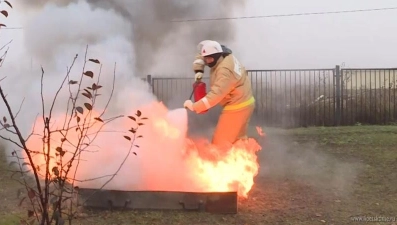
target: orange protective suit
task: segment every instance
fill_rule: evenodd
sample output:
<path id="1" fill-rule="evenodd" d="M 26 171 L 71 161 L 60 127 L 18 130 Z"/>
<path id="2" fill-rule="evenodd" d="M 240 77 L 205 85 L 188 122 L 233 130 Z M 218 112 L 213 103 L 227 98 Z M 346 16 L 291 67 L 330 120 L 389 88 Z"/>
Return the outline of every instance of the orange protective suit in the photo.
<path id="1" fill-rule="evenodd" d="M 199 113 L 219 104 L 224 107 L 220 116 L 213 136 L 212 143 L 219 146 L 229 146 L 240 139 L 247 138 L 247 130 L 249 122 L 255 107 L 255 100 L 252 93 L 251 84 L 250 80 L 244 67 L 236 58 L 233 54 L 229 54 L 225 57 L 221 57 L 211 69 L 210 74 L 210 90 L 205 97 L 193 104 L 193 111 Z M 201 55 L 197 55 L 193 65 L 193 70 L 196 71 L 203 70 L 204 66 Z"/>

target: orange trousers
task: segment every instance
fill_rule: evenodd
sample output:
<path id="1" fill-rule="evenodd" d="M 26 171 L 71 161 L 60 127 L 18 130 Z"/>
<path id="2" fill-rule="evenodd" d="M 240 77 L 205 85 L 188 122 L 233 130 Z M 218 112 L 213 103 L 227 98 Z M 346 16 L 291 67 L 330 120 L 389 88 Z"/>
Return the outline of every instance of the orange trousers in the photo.
<path id="1" fill-rule="evenodd" d="M 220 116 L 216 127 L 213 135 L 212 144 L 222 148 L 227 148 L 234 144 L 237 140 L 247 138 L 247 132 L 249 123 L 255 107 L 255 103 L 248 106 L 238 110 L 231 110 L 229 111 L 223 110 Z"/>

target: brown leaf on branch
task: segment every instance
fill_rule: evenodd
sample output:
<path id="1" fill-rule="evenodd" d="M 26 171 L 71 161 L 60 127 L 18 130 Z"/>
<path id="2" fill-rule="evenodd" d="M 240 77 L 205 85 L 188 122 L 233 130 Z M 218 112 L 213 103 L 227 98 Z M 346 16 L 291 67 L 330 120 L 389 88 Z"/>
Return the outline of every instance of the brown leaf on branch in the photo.
<path id="1" fill-rule="evenodd" d="M 98 121 L 103 122 L 103 120 L 101 118 L 97 117 L 93 118 Z"/>
<path id="2" fill-rule="evenodd" d="M 139 118 L 140 117 L 142 113 L 141 113 L 140 109 L 139 111 L 138 109 L 136 114 Z"/>
<path id="3" fill-rule="evenodd" d="M 88 103 L 84 103 L 84 105 L 88 110 L 92 110 L 92 105 Z"/>
<path id="4" fill-rule="evenodd" d="M 91 78 L 93 78 L 94 75 L 92 71 L 87 71 L 83 73 L 85 75 Z"/>
<path id="5" fill-rule="evenodd" d="M 4 15 L 6 17 L 8 17 L 9 14 L 8 13 L 6 10 L 2 10 L 1 12 L 0 10 L 0 13 Z"/>
<path id="6" fill-rule="evenodd" d="M 99 64 L 100 64 L 100 61 L 97 59 L 89 59 L 89 61 Z"/>
<path id="7" fill-rule="evenodd" d="M 81 114 L 83 114 L 83 108 L 79 106 L 77 108 L 76 106 L 76 111 L 80 113 Z"/>
<path id="8" fill-rule="evenodd" d="M 124 136 L 125 139 L 130 140 L 132 139 L 128 136 Z"/>
<path id="9" fill-rule="evenodd" d="M 13 8 L 11 4 L 10 5 L 9 1 L 5 0 L 2 2 L 5 2 L 9 7 Z"/>

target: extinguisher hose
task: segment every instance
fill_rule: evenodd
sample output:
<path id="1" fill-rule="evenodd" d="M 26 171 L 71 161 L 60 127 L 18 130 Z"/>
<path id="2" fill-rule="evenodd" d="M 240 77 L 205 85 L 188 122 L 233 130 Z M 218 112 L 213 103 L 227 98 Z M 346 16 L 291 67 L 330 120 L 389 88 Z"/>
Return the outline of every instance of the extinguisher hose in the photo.
<path id="1" fill-rule="evenodd" d="M 189 99 L 191 100 L 194 93 L 197 85 L 195 85 L 193 89 Z"/>
<path id="2" fill-rule="evenodd" d="M 196 86 L 195 84 L 189 99 L 191 100 L 196 88 L 198 85 L 197 84 L 200 80 L 199 79 L 195 81 Z M 185 108 L 186 108 L 186 107 L 185 106 Z"/>
<path id="3" fill-rule="evenodd" d="M 202 79 L 197 79 L 195 82 L 195 84 L 189 99 L 191 100 L 196 88 L 198 85 L 197 85 L 201 80 Z"/>
<path id="4" fill-rule="evenodd" d="M 191 100 L 195 90 L 195 88 L 194 88 L 191 94 L 189 99 Z"/>

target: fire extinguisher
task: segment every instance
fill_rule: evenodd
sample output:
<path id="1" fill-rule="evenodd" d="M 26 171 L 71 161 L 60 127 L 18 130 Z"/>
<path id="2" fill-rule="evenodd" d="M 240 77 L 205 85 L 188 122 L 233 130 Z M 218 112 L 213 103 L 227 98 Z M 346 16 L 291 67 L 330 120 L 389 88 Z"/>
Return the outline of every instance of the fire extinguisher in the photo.
<path id="1" fill-rule="evenodd" d="M 194 101 L 196 102 L 200 100 L 201 99 L 206 96 L 206 85 L 205 83 L 200 80 L 202 79 L 197 79 L 197 80 L 193 85 L 193 90 L 191 95 L 190 98 L 191 99 L 194 94 Z M 206 110 L 202 112 L 199 114 L 203 114 L 207 112 L 209 110 Z"/>

